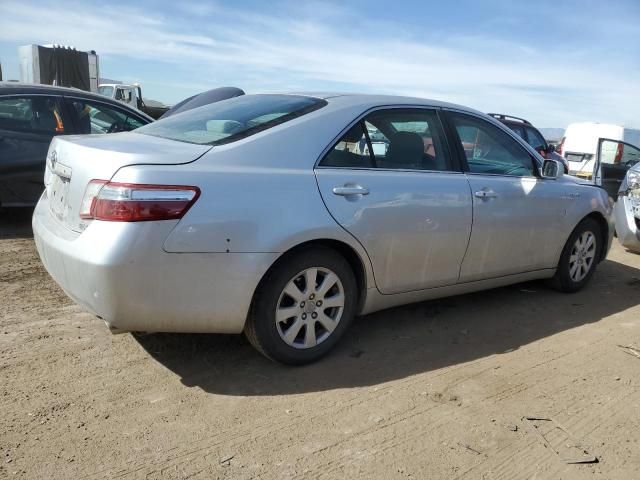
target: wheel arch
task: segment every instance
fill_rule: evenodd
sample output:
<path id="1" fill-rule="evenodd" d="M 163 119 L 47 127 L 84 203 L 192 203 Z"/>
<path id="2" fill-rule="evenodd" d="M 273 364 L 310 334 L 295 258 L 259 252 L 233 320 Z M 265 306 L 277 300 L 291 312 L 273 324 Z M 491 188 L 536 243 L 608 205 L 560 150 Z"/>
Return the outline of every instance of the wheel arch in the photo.
<path id="1" fill-rule="evenodd" d="M 603 261 L 606 257 L 608 249 L 609 235 L 609 224 L 603 214 L 597 211 L 593 211 L 580 220 L 578 224 L 588 218 L 595 220 L 598 224 L 600 228 L 601 240 L 603 245 L 598 262 Z"/>
<path id="2" fill-rule="evenodd" d="M 251 303 L 251 309 L 253 306 L 257 292 L 261 289 L 264 282 L 271 272 L 292 255 L 302 250 L 318 247 L 330 248 L 338 253 L 347 261 L 351 268 L 356 279 L 358 299 L 358 304 L 356 312 L 361 312 L 366 298 L 367 282 L 367 270 L 364 261 L 359 253 L 350 245 L 340 240 L 325 238 L 320 238 L 303 242 L 296 245 L 283 252 L 273 263 L 262 276 L 253 293 Z"/>

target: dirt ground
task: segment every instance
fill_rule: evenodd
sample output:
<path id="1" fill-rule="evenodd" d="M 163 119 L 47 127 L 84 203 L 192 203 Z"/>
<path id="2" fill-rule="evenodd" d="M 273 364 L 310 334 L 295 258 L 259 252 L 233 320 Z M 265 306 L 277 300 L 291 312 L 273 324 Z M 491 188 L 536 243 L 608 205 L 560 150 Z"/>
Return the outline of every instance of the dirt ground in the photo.
<path id="1" fill-rule="evenodd" d="M 616 243 L 587 289 L 571 296 L 557 293 L 536 282 L 394 309 L 359 318 L 331 356 L 303 369 L 279 366 L 258 355 L 242 336 L 154 334 L 112 336 L 101 321 L 84 312 L 64 295 L 43 270 L 30 237 L 29 211 L 0 218 L 0 478 L 138 478 L 249 479 L 254 478 L 429 479 L 640 479 L 640 358 L 633 354 L 640 352 L 640 256 L 625 251 Z M 566 464 L 564 458 L 581 456 L 585 450 L 599 459 L 596 464 Z M 556 421 L 526 421 L 527 415 Z"/>

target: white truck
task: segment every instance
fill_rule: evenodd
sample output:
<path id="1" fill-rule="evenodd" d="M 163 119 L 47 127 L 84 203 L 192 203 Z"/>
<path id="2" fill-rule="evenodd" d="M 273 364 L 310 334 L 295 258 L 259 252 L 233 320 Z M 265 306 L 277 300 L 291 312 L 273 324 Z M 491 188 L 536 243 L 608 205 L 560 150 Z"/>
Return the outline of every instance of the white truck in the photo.
<path id="1" fill-rule="evenodd" d="M 618 196 L 618 191 L 628 170 L 634 165 L 640 161 L 640 130 L 628 128 L 622 126 L 592 122 L 572 123 L 567 128 L 559 146 L 557 150 L 567 159 L 570 166 L 570 174 L 595 183 L 603 187 L 614 201 Z"/>
<path id="2" fill-rule="evenodd" d="M 594 171 L 597 150 L 599 145 L 598 140 L 602 138 L 621 141 L 640 146 L 640 130 L 628 128 L 622 126 L 592 122 L 572 123 L 567 128 L 557 150 L 569 162 L 570 174 L 587 179 L 591 179 Z M 604 144 L 601 153 L 602 157 L 600 161 L 607 164 L 620 163 L 619 154 L 617 146 L 612 143 Z"/>
<path id="3" fill-rule="evenodd" d="M 149 105 L 143 100 L 141 87 L 139 83 L 132 84 L 110 83 L 101 83 L 98 88 L 98 93 L 105 96 L 127 104 L 147 114 L 156 120 L 167 111 L 169 107 L 149 99 Z"/>

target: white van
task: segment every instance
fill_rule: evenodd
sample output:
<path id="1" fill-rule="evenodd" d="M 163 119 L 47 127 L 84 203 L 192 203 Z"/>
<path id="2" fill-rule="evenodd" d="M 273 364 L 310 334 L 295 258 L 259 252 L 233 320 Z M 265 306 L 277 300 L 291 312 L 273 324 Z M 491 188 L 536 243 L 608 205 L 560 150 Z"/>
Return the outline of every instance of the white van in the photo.
<path id="1" fill-rule="evenodd" d="M 596 152 L 599 138 L 623 141 L 640 147 L 640 130 L 631 129 L 616 125 L 591 122 L 584 122 L 580 123 L 573 123 L 568 126 L 557 150 L 569 162 L 569 174 L 591 180 L 594 172 Z M 611 142 L 603 144 L 601 163 L 608 164 L 619 163 L 615 156 L 619 154 L 616 150 L 616 144 Z"/>

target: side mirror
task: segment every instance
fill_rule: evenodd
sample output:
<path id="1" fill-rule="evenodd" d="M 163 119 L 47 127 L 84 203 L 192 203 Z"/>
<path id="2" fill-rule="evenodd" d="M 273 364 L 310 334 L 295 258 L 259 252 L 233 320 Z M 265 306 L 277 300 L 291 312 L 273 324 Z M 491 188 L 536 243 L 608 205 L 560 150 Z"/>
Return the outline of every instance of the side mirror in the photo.
<path id="1" fill-rule="evenodd" d="M 542 178 L 552 179 L 556 179 L 560 177 L 564 174 L 564 166 L 555 160 L 547 159 L 543 163 L 541 173 Z"/>

